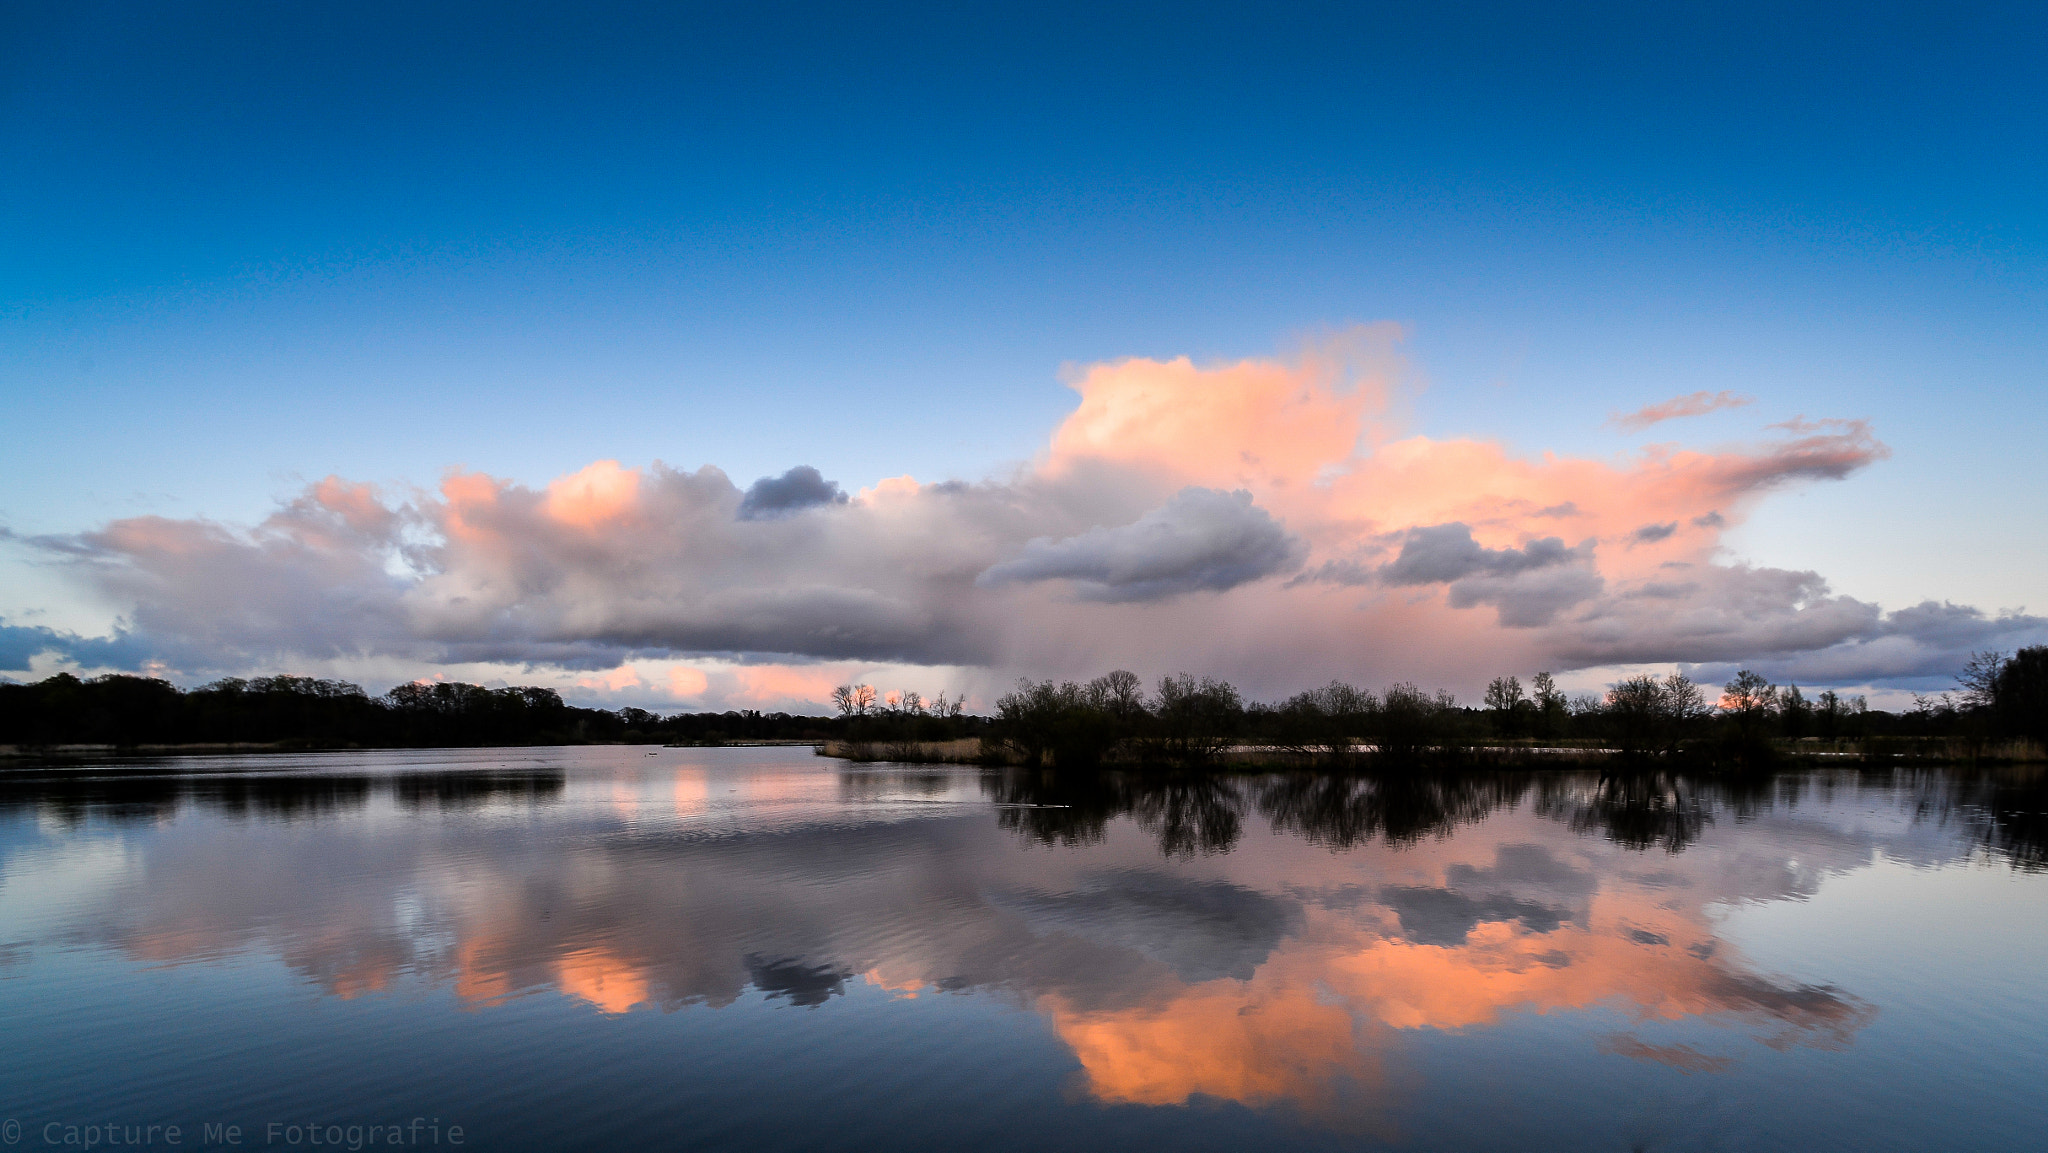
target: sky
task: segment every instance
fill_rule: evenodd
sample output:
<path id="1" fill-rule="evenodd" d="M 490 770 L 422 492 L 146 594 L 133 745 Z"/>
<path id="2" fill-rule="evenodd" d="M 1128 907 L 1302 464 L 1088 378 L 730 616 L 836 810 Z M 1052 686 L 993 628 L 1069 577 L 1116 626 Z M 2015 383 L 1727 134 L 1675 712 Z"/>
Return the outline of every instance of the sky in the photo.
<path id="1" fill-rule="evenodd" d="M 2048 426 L 2048 88 L 2038 76 L 2048 19 L 2036 6 L 1141 4 L 980 11 L 964 5 L 11 4 L 0 21 L 0 251 L 0 676 L 145 670 L 183 683 L 282 672 L 350 677 L 376 690 L 417 676 L 554 685 L 588 703 L 820 710 L 834 682 L 967 692 L 982 707 L 1015 678 L 1213 672 L 1267 699 L 1329 680 L 1416 681 L 1472 697 L 1491 675 L 1550 669 L 1581 690 L 1645 668 L 1723 678 L 1737 667 L 1894 701 L 1947 686 L 1968 652 L 2048 641 L 2040 432 Z"/>

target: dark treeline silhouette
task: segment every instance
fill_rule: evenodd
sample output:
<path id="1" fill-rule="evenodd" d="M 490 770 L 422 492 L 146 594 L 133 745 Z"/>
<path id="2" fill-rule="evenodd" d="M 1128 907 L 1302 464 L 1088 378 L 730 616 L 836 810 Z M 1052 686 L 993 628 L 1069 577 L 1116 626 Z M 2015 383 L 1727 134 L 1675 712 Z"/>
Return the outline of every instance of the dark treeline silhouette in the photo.
<path id="1" fill-rule="evenodd" d="M 1777 686 L 1751 670 L 1738 671 L 1711 702 L 1705 689 L 1681 675 L 1630 677 L 1599 695 L 1565 696 L 1548 673 L 1536 673 L 1527 689 L 1514 675 L 1497 678 L 1487 687 L 1483 708 L 1463 707 L 1450 695 L 1401 682 L 1376 693 L 1338 681 L 1273 704 L 1248 703 L 1226 682 L 1184 674 L 1163 678 L 1149 695 L 1134 674 L 1121 670 L 1084 682 L 1024 681 L 998 701 L 988 738 L 1023 765 L 1086 768 L 1104 764 L 1167 764 L 1191 769 L 1213 763 L 1225 752 L 1269 752 L 1322 768 L 1376 765 L 1471 765 L 1486 749 L 1496 759 L 1535 748 L 1606 750 L 1627 760 L 1762 765 L 1814 742 L 1879 742 L 1893 738 L 1946 738 L 1975 743 L 1977 753 L 1992 737 L 2041 740 L 2048 675 L 2048 647 L 1978 655 L 1959 679 L 1962 692 L 1917 698 L 1915 709 L 1897 714 L 1870 709 L 1863 697 L 1845 698 L 1830 689 L 1810 697 L 1796 685 Z"/>
<path id="2" fill-rule="evenodd" d="M 403 684 L 378 698 L 347 682 L 292 676 L 223 680 L 186 692 L 160 679 L 110 674 L 90 679 L 61 674 L 32 684 L 0 684 L 0 743 L 31 748 L 64 745 L 284 745 L 296 747 L 435 747 L 618 743 L 718 744 L 738 741 L 864 739 L 947 739 L 976 735 L 985 724 L 980 718 L 888 707 L 857 715 L 825 717 L 742 711 L 661 715 L 640 708 L 605 710 L 568 706 L 553 689 L 522 687 L 494 689 L 451 681 Z"/>
<path id="3" fill-rule="evenodd" d="M 399 747 L 604 743 L 714 744 L 761 740 L 832 741 L 904 760 L 914 744 L 980 738 L 986 759 L 1069 769 L 1144 763 L 1192 769 L 1251 754 L 1319 767 L 1463 765 L 1578 749 L 1635 761 L 1762 766 L 1793 750 L 1821 751 L 1826 742 L 1859 742 L 1865 755 L 1895 755 L 1906 738 L 1936 738 L 1958 745 L 1969 760 L 1992 755 L 1995 740 L 2048 741 L 2048 646 L 1973 656 L 1953 692 L 1920 698 L 1908 712 L 1888 713 L 1828 690 L 1810 696 L 1797 685 L 1778 686 L 1748 669 L 1737 672 L 1714 697 L 1683 675 L 1627 677 L 1600 695 L 1563 693 L 1548 673 L 1492 680 L 1479 707 L 1461 706 L 1452 695 L 1401 682 L 1376 692 L 1336 681 L 1271 704 L 1249 702 L 1228 682 L 1186 674 L 1164 677 L 1148 693 L 1136 675 L 1120 669 L 1087 682 L 1024 681 L 997 701 L 994 717 L 964 716 L 961 700 L 900 692 L 880 697 L 870 685 L 843 685 L 832 693 L 837 717 L 742 711 L 661 715 L 637 707 L 611 711 L 569 706 L 551 689 L 424 682 L 402 685 L 375 699 L 353 684 L 304 677 L 232 678 L 184 692 L 162 680 L 114 674 L 83 680 L 64 673 L 33 684 L 0 684 L 0 744 L 31 747 L 73 744 L 129 746 L 186 744 Z"/>

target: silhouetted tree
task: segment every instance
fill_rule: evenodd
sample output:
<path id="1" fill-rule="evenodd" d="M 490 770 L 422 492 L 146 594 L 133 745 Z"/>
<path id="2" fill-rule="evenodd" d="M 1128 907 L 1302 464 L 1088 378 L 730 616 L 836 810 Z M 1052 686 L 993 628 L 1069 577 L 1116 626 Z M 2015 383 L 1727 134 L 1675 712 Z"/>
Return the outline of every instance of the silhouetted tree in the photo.
<path id="1" fill-rule="evenodd" d="M 1782 728 L 1787 737 L 1797 740 L 1807 736 L 1812 726 L 1812 708 L 1796 684 L 1789 685 L 1779 695 L 1779 706 Z"/>
<path id="2" fill-rule="evenodd" d="M 1083 696 L 1089 705 L 1111 715 L 1120 724 L 1130 725 L 1145 712 L 1142 685 L 1137 675 L 1127 670 L 1118 669 L 1092 679 L 1083 688 Z"/>
<path id="3" fill-rule="evenodd" d="M 1957 676 L 1963 707 L 1971 710 L 1994 711 L 1997 703 L 1999 677 L 2010 656 L 2001 651 L 1972 652 L 1964 668 Z"/>
<path id="4" fill-rule="evenodd" d="M 1022 679 L 1014 691 L 998 699 L 993 736 L 1017 752 L 1029 767 L 1048 763 L 1069 769 L 1095 766 L 1122 735 L 1111 714 L 1093 704 L 1088 690 L 1074 683 L 1034 682 Z"/>
<path id="5" fill-rule="evenodd" d="M 1241 695 L 1234 686 L 1207 676 L 1199 679 L 1185 673 L 1161 678 L 1152 706 L 1155 746 L 1168 760 L 1182 764 L 1205 763 L 1236 737 L 1244 711 Z"/>
<path id="6" fill-rule="evenodd" d="M 1569 721 L 1570 712 L 1565 694 L 1558 689 L 1550 673 L 1546 671 L 1537 673 L 1532 679 L 1531 686 L 1537 731 L 1540 736 L 1553 737 L 1562 734 Z"/>
<path id="7" fill-rule="evenodd" d="M 1839 695 L 1833 690 L 1824 690 L 1816 699 L 1814 718 L 1817 734 L 1824 739 L 1835 740 L 1841 736 L 1846 709 Z"/>
<path id="8" fill-rule="evenodd" d="M 1279 705 L 1259 710 L 1263 739 L 1279 748 L 1327 764 L 1350 763 L 1354 758 L 1353 747 L 1372 726 L 1379 704 L 1373 695 L 1335 679 L 1326 686 L 1296 694 Z"/>
<path id="9" fill-rule="evenodd" d="M 1752 763 L 1768 760 L 1772 754 L 1769 743 L 1769 728 L 1777 707 L 1777 692 L 1768 680 L 1755 672 L 1745 669 L 1739 670 L 1723 689 L 1720 708 L 1727 722 L 1727 739 L 1724 743 L 1724 751 L 1738 761 Z"/>
<path id="10" fill-rule="evenodd" d="M 1444 693 L 1431 697 L 1414 684 L 1403 682 L 1390 687 L 1382 694 L 1373 737 L 1380 759 L 1395 764 L 1413 764 L 1427 750 L 1434 748 L 1445 736 L 1446 713 L 1455 706 L 1455 700 Z"/>
<path id="11" fill-rule="evenodd" d="M 1993 708 L 2004 731 L 2038 741 L 2048 742 L 2048 646 L 2036 646 L 2021 649 L 2000 664 L 1993 690 Z"/>
<path id="12" fill-rule="evenodd" d="M 1516 676 L 1496 677 L 1490 682 L 1485 693 L 1484 700 L 1496 733 L 1505 737 L 1518 735 L 1522 718 L 1519 714 L 1526 706 L 1523 687 Z"/>

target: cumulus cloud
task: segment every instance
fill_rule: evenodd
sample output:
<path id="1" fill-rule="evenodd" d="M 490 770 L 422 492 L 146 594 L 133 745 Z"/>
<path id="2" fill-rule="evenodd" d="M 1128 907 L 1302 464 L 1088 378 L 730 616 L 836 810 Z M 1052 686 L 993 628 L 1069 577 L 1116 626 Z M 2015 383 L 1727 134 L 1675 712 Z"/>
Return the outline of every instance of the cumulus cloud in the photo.
<path id="1" fill-rule="evenodd" d="M 1753 403 L 1754 398 L 1728 391 L 1710 392 L 1704 390 L 1649 405 L 1629 414 L 1612 414 L 1610 423 L 1625 431 L 1638 431 L 1667 420 L 1700 415 L 1719 410 L 1744 406 Z"/>
<path id="2" fill-rule="evenodd" d="M 1451 582 L 1475 575 L 1504 577 L 1570 562 L 1583 556 L 1579 550 L 1567 549 L 1560 538 L 1550 537 L 1532 541 L 1520 548 L 1485 549 L 1473 539 L 1471 527 L 1461 522 L 1409 529 L 1397 560 L 1381 569 L 1381 578 L 1393 586 Z"/>
<path id="3" fill-rule="evenodd" d="M 1557 651 L 1565 663 L 1580 666 L 1684 662 L 1726 667 L 1751 663 L 1779 677 L 1818 683 L 1851 683 L 1948 675 L 1958 669 L 1966 653 L 1982 649 L 2007 648 L 2048 638 L 2048 618 L 2017 612 L 1990 615 L 1976 608 L 1931 602 L 1887 612 L 1879 605 L 1832 593 L 1825 579 L 1815 572 L 1707 564 L 1690 569 L 1685 580 L 1629 583 L 1599 602 L 1558 639 Z"/>
<path id="4" fill-rule="evenodd" d="M 1075 677 L 1122 665 L 1148 675 L 1188 668 L 1229 676 L 1256 694 L 1281 693 L 1333 677 L 1476 685 L 1502 670 L 1661 662 L 1768 661 L 1813 681 L 1920 676 L 1977 648 L 2048 637 L 2048 620 L 1944 604 L 1887 610 L 1832 593 L 1820 574 L 1732 566 L 1720 560 L 1722 535 L 1783 485 L 1846 477 L 1887 452 L 1861 421 L 1803 421 L 1745 449 L 1701 452 L 1661 444 L 1622 460 L 1514 456 L 1498 442 L 1406 436 L 1398 420 L 1405 378 L 1395 329 L 1352 331 L 1294 357 L 1213 364 L 1137 359 L 1094 365 L 1073 376 L 1080 401 L 1037 460 L 1000 481 L 927 483 L 896 476 L 849 495 L 807 466 L 738 489 L 720 469 L 599 462 L 539 487 L 475 473 L 451 473 L 435 490 L 392 492 L 331 478 L 310 486 L 255 526 L 140 516 L 72 535 L 19 541 L 122 610 L 121 631 L 103 639 L 15 630 L 0 635 L 0 654 L 15 670 L 52 652 L 134 668 L 148 659 L 184 675 L 382 662 L 379 666 L 607 671 L 632 662 L 637 683 L 716 693 L 739 681 L 651 667 L 664 660 L 822 684 L 813 666 L 968 669 L 989 689 L 1020 674 Z"/>
<path id="5" fill-rule="evenodd" d="M 1446 604 L 1459 610 L 1489 604 L 1497 609 L 1497 623 L 1510 628 L 1531 628 L 1551 623 L 1559 613 L 1600 593 L 1604 581 L 1594 569 L 1593 541 L 1568 549 L 1559 537 L 1535 539 L 1517 548 L 1488 549 L 1477 543 L 1468 524 L 1454 523 L 1409 529 L 1396 559 L 1378 570 L 1378 579 L 1391 586 L 1447 585 Z"/>
<path id="6" fill-rule="evenodd" d="M 763 477 L 749 487 L 740 501 L 738 517 L 747 520 L 768 519 L 815 507 L 847 503 L 849 499 L 836 482 L 827 481 L 815 467 L 797 465 L 778 477 Z"/>
<path id="7" fill-rule="evenodd" d="M 1250 492 L 1186 487 L 1166 503 L 1125 526 L 1092 528 L 1088 532 L 1058 540 L 1042 537 L 1029 541 L 1018 558 L 989 567 L 976 580 L 981 587 L 1052 580 L 1069 580 L 1080 598 L 1107 602 L 1148 601 L 1199 591 L 1221 591 L 1298 567 L 1307 547 L 1253 502 Z"/>

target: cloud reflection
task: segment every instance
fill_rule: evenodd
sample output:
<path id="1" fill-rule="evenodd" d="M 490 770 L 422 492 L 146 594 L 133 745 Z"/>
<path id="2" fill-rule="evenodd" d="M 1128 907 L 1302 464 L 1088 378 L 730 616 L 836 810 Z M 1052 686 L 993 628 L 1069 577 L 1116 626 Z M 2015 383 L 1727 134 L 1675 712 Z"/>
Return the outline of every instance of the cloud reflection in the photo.
<path id="1" fill-rule="evenodd" d="M 1699 1074 L 1742 1061 L 1734 1035 L 1777 1048 L 1848 1046 L 1877 1010 L 1850 991 L 1761 972 L 1719 935 L 1708 910 L 1726 902 L 1806 897 L 1828 872 L 1862 868 L 1875 853 L 1949 861 L 1985 851 L 1978 825 L 1901 823 L 1893 834 L 1829 823 L 1829 805 L 1885 798 L 1915 818 L 1987 811 L 1971 797 L 2039 807 L 2040 781 L 2003 780 L 1988 794 L 1970 780 L 1805 778 L 1749 790 L 1673 779 L 1624 785 L 1592 774 L 1397 782 L 1359 778 L 987 780 L 993 811 L 972 774 L 819 771 L 808 764 L 739 772 L 695 764 L 579 773 L 554 771 L 247 780 L 133 778 L 27 790 L 7 811 L 57 818 L 57 831 L 122 830 L 128 864 L 57 916 L 60 939 L 110 946 L 148 963 L 212 963 L 238 953 L 269 953 L 313 985 L 341 998 L 383 994 L 412 979 L 441 984 L 478 1011 L 533 993 L 560 993 L 602 1014 L 729 1004 L 748 996 L 816 1010 L 867 985 L 902 997 L 938 992 L 1006 998 L 1040 1013 L 1079 1063 L 1078 1086 L 1101 1102 L 1161 1106 L 1209 1098 L 1371 1127 L 1387 1104 L 1409 1034 L 1498 1028 L 1523 1015 L 1589 1014 L 1588 1048 Z M 1613 1033 L 1612 1012 L 1644 1026 L 1718 1025 L 1720 1046 Z M 37 857 L 7 858 L 8 892 L 34 884 Z M 1697 813 L 1678 837 L 1642 813 Z M 425 806 L 445 816 L 431 821 L 389 819 Z"/>

